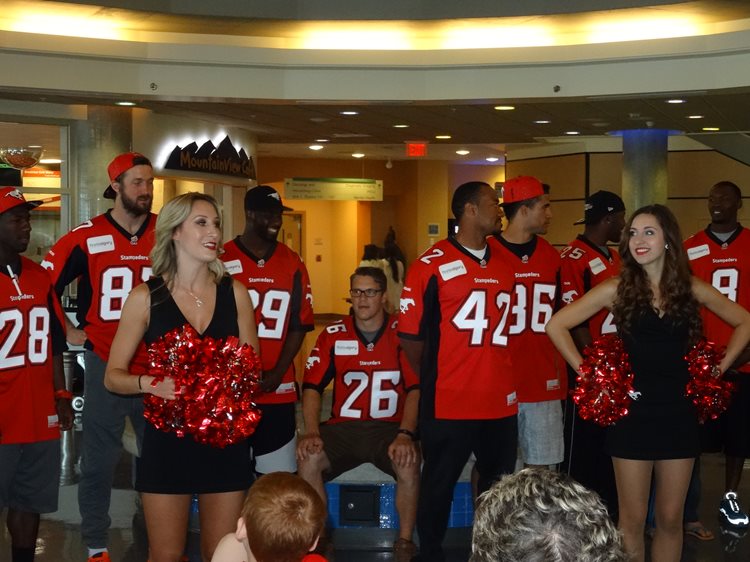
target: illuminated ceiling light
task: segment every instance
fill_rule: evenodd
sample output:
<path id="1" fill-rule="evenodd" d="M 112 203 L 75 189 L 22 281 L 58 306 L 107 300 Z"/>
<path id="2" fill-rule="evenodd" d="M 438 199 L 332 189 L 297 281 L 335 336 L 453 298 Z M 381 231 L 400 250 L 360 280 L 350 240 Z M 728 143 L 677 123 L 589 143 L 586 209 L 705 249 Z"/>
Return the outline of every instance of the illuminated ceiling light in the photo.
<path id="1" fill-rule="evenodd" d="M 493 163 L 498 161 L 500 159 L 497 157 L 488 157 L 487 156 L 486 161 L 491 162 Z"/>
<path id="2" fill-rule="evenodd" d="M 452 136 L 450 135 L 444 134 L 446 135 L 437 135 L 436 134 L 435 139 L 443 140 L 447 140 L 452 138 Z"/>
<path id="3" fill-rule="evenodd" d="M 463 156 L 467 155 L 471 152 L 470 151 L 465 149 L 461 149 L 456 151 L 456 154 Z"/>
<path id="4" fill-rule="evenodd" d="M 510 111 L 515 109 L 515 106 L 509 105 L 499 105 L 494 107 L 495 110 L 502 111 Z"/>
<path id="5" fill-rule="evenodd" d="M 58 164 L 62 163 L 62 159 L 50 158 L 44 158 L 46 159 L 41 159 L 40 158 L 39 163 L 44 164 Z"/>
<path id="6" fill-rule="evenodd" d="M 352 116 L 360 114 L 358 113 L 360 112 L 347 110 L 348 111 L 341 111 L 340 114 L 346 116 Z"/>
<path id="7" fill-rule="evenodd" d="M 607 19 L 594 22 L 585 38 L 584 43 L 608 43 L 628 41 L 636 41 L 682 37 L 697 35 L 701 33 L 701 27 L 694 18 L 669 16 L 656 17 L 652 14 L 646 18 L 636 15 L 629 16 L 620 14 L 615 20 Z"/>
<path id="8" fill-rule="evenodd" d="M 568 135 L 578 135 L 581 133 L 578 131 L 567 131 L 563 134 Z"/>
<path id="9" fill-rule="evenodd" d="M 27 145 L 27 148 L 42 148 L 42 145 Z"/>
<path id="10" fill-rule="evenodd" d="M 375 26 L 366 24 L 357 25 L 349 22 L 344 26 L 336 22 L 321 22 L 307 31 L 301 39 L 299 47 L 305 49 L 316 49 L 339 50 L 345 49 L 362 50 L 411 50 L 413 46 L 413 40 L 407 30 L 396 28 L 392 25 Z"/>
<path id="11" fill-rule="evenodd" d="M 542 46 L 551 46 L 557 43 L 553 30 L 543 25 L 524 25 L 515 20 L 512 24 L 495 23 L 471 23 L 467 22 L 463 25 L 457 25 L 452 21 L 450 27 L 443 32 L 443 36 L 437 40 L 439 49 L 465 49 L 468 44 L 473 48 L 504 48 Z"/>
<path id="12" fill-rule="evenodd" d="M 360 152 L 357 152 L 352 154 L 352 157 L 357 158 L 362 158 L 366 155 L 365 154 Z"/>
<path id="13" fill-rule="evenodd" d="M 115 105 L 120 106 L 124 106 L 129 107 L 137 105 L 135 104 L 137 103 L 126 101 L 122 101 L 118 102 L 115 102 Z"/>
<path id="14" fill-rule="evenodd" d="M 671 104 L 681 104 L 686 103 L 686 100 L 684 99 L 674 98 L 676 99 L 672 99 L 666 100 L 666 103 Z"/>
<path id="15" fill-rule="evenodd" d="M 16 17 L 9 27 L 11 31 L 48 35 L 98 39 L 121 40 L 127 36 L 127 23 L 120 21 L 116 18 L 90 17 L 83 15 L 71 15 L 63 10 L 69 10 L 68 6 L 56 9 L 44 7 L 44 12 L 37 10 L 28 10 L 23 14 Z"/>
<path id="16" fill-rule="evenodd" d="M 314 144 L 307 147 L 311 150 L 316 151 L 322 150 L 324 147 L 323 145 L 319 144 Z"/>
<path id="17" fill-rule="evenodd" d="M 705 117 L 702 115 L 690 115 L 686 117 L 689 119 L 701 119 Z"/>
<path id="18" fill-rule="evenodd" d="M 320 139 L 315 139 L 315 142 L 320 143 L 324 143 L 329 142 L 329 139 L 323 138 L 318 138 Z"/>
<path id="19" fill-rule="evenodd" d="M 396 124 L 392 126 L 394 127 L 392 128 L 407 128 L 410 126 L 406 124 Z"/>
<path id="20" fill-rule="evenodd" d="M 549 120 L 536 120 L 532 122 L 535 124 L 548 124 L 552 122 Z"/>
<path id="21" fill-rule="evenodd" d="M 713 132 L 720 131 L 720 128 L 718 127 L 703 127 L 702 130 L 708 132 Z"/>

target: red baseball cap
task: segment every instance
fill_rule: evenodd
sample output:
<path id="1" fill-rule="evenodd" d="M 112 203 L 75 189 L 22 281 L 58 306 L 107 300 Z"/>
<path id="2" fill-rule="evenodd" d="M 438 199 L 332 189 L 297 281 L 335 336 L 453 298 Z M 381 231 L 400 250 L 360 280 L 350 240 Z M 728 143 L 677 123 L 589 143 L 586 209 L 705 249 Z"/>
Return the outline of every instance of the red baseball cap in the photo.
<path id="1" fill-rule="evenodd" d="M 31 201 L 27 201 L 18 187 L 9 186 L 0 188 L 0 214 L 22 205 L 26 206 L 29 209 L 35 208 L 41 205 L 44 202 L 40 200 Z"/>
<path id="2" fill-rule="evenodd" d="M 145 164 L 151 166 L 151 162 L 142 154 L 135 152 L 128 152 L 116 156 L 109 164 L 107 169 L 110 181 L 110 185 L 108 185 L 103 194 L 103 198 L 116 199 L 116 191 L 111 187 L 111 183 L 115 181 L 119 176 L 135 166 Z M 136 159 L 141 160 L 140 162 L 135 162 Z"/>
<path id="3" fill-rule="evenodd" d="M 512 203 L 534 198 L 544 194 L 544 189 L 543 185 L 537 178 L 530 176 L 519 176 L 506 181 L 503 186 L 502 191 L 503 204 Z"/>

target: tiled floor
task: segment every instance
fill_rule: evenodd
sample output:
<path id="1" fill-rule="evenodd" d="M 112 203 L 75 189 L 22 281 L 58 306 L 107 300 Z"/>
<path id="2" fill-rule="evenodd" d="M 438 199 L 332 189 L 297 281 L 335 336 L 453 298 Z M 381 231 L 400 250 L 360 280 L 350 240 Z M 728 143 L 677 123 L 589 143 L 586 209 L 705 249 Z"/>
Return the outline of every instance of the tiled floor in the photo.
<path id="1" fill-rule="evenodd" d="M 717 536 L 716 540 L 705 542 L 692 538 L 686 538 L 682 562 L 747 562 L 750 558 L 750 537 L 735 538 L 721 533 L 716 514 L 718 499 L 722 491 L 723 473 L 723 459 L 718 455 L 703 455 L 703 486 L 701 512 L 704 522 Z M 147 557 L 147 542 L 142 518 L 135 509 L 135 493 L 127 488 L 128 459 L 124 458 L 113 497 L 112 517 L 113 521 L 110 537 L 110 548 L 114 562 L 144 562 Z M 59 512 L 43 519 L 38 545 L 37 562 L 83 561 L 85 557 L 79 534 L 76 500 L 76 486 L 66 486 L 61 489 L 61 508 Z M 353 530 L 347 529 L 334 536 L 334 550 L 329 559 L 336 562 L 359 562 L 392 561 L 393 557 L 384 546 L 393 540 L 391 531 L 383 529 L 369 529 Z M 448 552 L 449 562 L 464 562 L 469 558 L 469 530 L 452 530 Z M 8 561 L 9 541 L 4 525 L 0 533 L 0 561 Z M 750 505 L 750 469 L 746 468 L 739 496 L 747 499 L 746 505 Z M 196 534 L 190 533 L 188 552 L 191 562 L 199 562 Z"/>

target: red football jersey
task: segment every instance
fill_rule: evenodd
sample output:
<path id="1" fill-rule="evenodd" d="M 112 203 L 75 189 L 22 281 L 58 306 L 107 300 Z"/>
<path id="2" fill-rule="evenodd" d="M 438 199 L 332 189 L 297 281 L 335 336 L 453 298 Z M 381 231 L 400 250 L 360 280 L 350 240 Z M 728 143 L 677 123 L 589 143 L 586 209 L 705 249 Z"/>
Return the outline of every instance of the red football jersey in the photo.
<path id="1" fill-rule="evenodd" d="M 238 237 L 224 245 L 225 252 L 221 257 L 229 273 L 246 286 L 254 306 L 263 370 L 270 370 L 276 365 L 288 332 L 313 330 L 314 322 L 312 296 L 309 277 L 306 267 L 298 255 L 283 243 L 276 243 L 267 255 L 261 258 L 252 255 Z M 256 402 L 263 404 L 287 403 L 296 401 L 298 395 L 293 361 L 282 378 L 282 382 L 275 392 L 258 395 Z"/>
<path id="2" fill-rule="evenodd" d="M 602 282 L 619 274 L 621 263 L 621 259 L 618 252 L 613 248 L 609 248 L 609 257 L 596 245 L 580 234 L 571 244 L 562 250 L 561 257 L 561 275 L 562 305 L 571 303 Z M 611 312 L 607 309 L 603 309 L 587 321 L 592 338 L 596 339 L 604 334 L 616 333 L 616 329 Z"/>
<path id="3" fill-rule="evenodd" d="M 731 300 L 750 310 L 750 230 L 740 227 L 724 244 L 707 229 L 697 233 L 685 240 L 684 246 L 687 252 L 693 274 L 713 286 Z M 702 315 L 704 334 L 709 340 L 723 346 L 727 344 L 734 329 L 713 313 L 703 308 Z M 742 366 L 739 370 L 750 373 L 750 363 Z"/>
<path id="4" fill-rule="evenodd" d="M 303 386 L 322 392 L 330 382 L 334 382 L 331 416 L 327 423 L 358 420 L 400 421 L 403 413 L 404 399 L 407 391 L 418 387 L 418 380 L 401 349 L 397 333 L 397 319 L 386 316 L 385 322 L 372 343 L 368 344 L 356 327 L 353 317 L 349 317 L 328 326 L 321 332 L 306 362 Z"/>
<path id="5" fill-rule="evenodd" d="M 513 271 L 515 282 L 514 292 L 509 320 L 509 349 L 511 353 L 514 374 L 517 380 L 518 402 L 526 403 L 565 399 L 567 389 L 567 373 L 564 361 L 545 332 L 545 327 L 556 308 L 560 262 L 559 253 L 543 238 L 536 236 L 536 244 L 531 254 L 520 257 L 509 248 L 504 240 L 492 239 L 498 255 Z"/>
<path id="6" fill-rule="evenodd" d="M 54 355 L 60 355 L 67 349 L 63 325 L 63 313 L 57 296 L 54 292 L 48 275 L 42 267 L 22 256 L 15 284 L 5 268 L 0 271 L 0 444 L 39 442 L 59 438 L 59 424 L 55 407 L 52 359 Z"/>
<path id="7" fill-rule="evenodd" d="M 508 347 L 507 325 L 509 321 L 511 296 L 514 283 L 512 270 L 497 256 L 495 247 L 488 246 L 484 259 L 479 260 L 451 238 L 437 243 L 420 256 L 410 267 L 400 301 L 399 337 L 423 341 L 424 347 L 420 368 L 421 414 L 438 419 L 497 419 L 517 414 L 516 388 Z"/>
<path id="8" fill-rule="evenodd" d="M 136 235 L 131 235 L 112 219 L 109 211 L 78 226 L 58 240 L 50 250 L 41 265 L 48 270 L 57 294 L 61 295 L 67 285 L 78 278 L 77 320 L 87 337 L 86 348 L 94 351 L 104 361 L 108 360 L 111 345 L 117 330 L 123 305 L 132 288 L 149 279 L 152 274 L 149 255 L 154 243 L 154 225 L 157 215 L 149 214 Z M 133 373 L 145 373 L 147 364 L 147 355 L 145 345 L 141 342 L 129 367 Z"/>

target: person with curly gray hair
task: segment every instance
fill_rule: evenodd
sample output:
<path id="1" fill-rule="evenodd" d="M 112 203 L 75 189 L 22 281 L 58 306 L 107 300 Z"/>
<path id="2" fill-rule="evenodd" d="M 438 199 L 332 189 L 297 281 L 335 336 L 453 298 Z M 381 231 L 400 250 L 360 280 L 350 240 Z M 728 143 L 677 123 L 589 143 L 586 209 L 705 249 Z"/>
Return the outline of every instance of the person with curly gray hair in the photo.
<path id="1" fill-rule="evenodd" d="M 530 468 L 504 477 L 479 497 L 472 534 L 472 549 L 471 562 L 625 562 L 627 557 L 623 549 L 621 535 L 615 527 L 598 495 L 584 487 L 565 474 L 537 468 Z"/>

